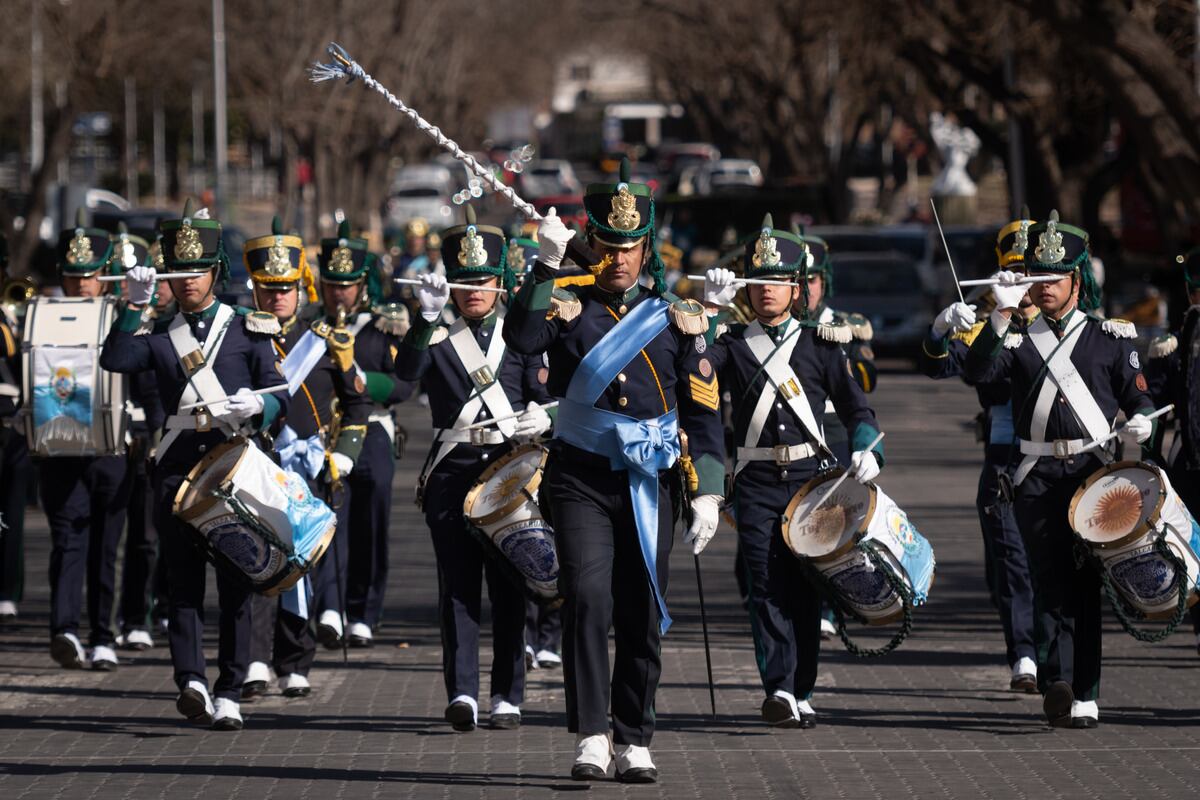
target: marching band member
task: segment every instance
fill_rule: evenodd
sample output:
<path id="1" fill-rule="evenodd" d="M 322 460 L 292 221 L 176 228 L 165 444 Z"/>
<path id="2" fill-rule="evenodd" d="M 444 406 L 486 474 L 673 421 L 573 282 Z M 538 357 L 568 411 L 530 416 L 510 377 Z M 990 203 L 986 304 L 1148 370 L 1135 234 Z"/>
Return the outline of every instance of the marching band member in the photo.
<path id="1" fill-rule="evenodd" d="M 371 407 L 364 380 L 353 367 L 354 337 L 320 320 L 310 328 L 299 321 L 302 286 L 308 303 L 317 301 L 301 238 L 283 233 L 279 217 L 274 218 L 272 234 L 246 241 L 243 259 L 253 282 L 256 309 L 272 314 L 279 324 L 271 342 L 278 359 L 286 364 L 285 376 L 294 389 L 287 420 L 274 435 L 274 446 L 282 467 L 302 476 L 315 496 L 328 498 L 337 515 L 337 537 L 348 537 L 348 507 L 340 476 L 350 472 L 360 452 Z M 307 696 L 312 690 L 307 676 L 315 657 L 316 643 L 309 623 L 307 607 L 290 607 L 286 599 L 255 595 L 252 602 L 251 660 L 241 698 L 251 699 L 264 691 L 270 676 L 266 661 L 271 661 L 285 697 Z"/>
<path id="2" fill-rule="evenodd" d="M 17 320 L 9 317 L 6 309 L 0 323 L 0 519 L 4 523 L 0 530 L 0 624 L 15 621 L 22 597 L 24 572 L 24 524 L 29 475 L 32 465 L 25 435 L 15 422 L 20 404 L 21 370 L 21 353 L 16 331 Z M 7 275 L 8 255 L 7 239 L 0 233 L 0 275 Z"/>
<path id="3" fill-rule="evenodd" d="M 705 349 L 707 323 L 701 303 L 678 300 L 665 292 L 662 264 L 654 250 L 654 204 L 649 186 L 630 182 L 628 161 L 622 161 L 619 183 L 590 185 L 585 195 L 590 243 L 609 259 L 592 284 L 555 288 L 554 279 L 573 234 L 552 211 L 538 230 L 539 260 L 518 294 L 503 335 L 512 349 L 527 354 L 549 353 L 549 392 L 560 399 L 553 450 L 543 482 L 560 561 L 559 587 L 562 594 L 564 678 L 569 730 L 578 735 L 572 777 L 580 781 L 602 779 L 611 763 L 610 702 L 618 781 L 653 782 L 658 776 L 649 749 L 655 726 L 654 699 L 661 673 L 660 638 L 671 622 L 664 601 L 680 483 L 674 467 L 681 454 L 681 433 L 686 433 L 692 477 L 691 524 L 683 539 L 698 555 L 715 532 L 724 479 L 718 381 Z M 607 636 L 611 625 L 615 634 L 615 664 L 610 677 Z M 649 290 L 638 283 L 644 272 L 654 283 Z"/>
<path id="4" fill-rule="evenodd" d="M 193 213 L 190 200 L 181 219 L 164 221 L 160 226 L 164 267 L 180 312 L 168 323 L 158 323 L 152 332 L 138 336 L 144 307 L 152 301 L 157 272 L 153 267 L 134 267 L 127 277 L 128 303 L 106 338 L 101 359 L 102 368 L 129 374 L 153 369 L 167 417 L 153 476 L 156 505 L 156 523 L 168 575 L 170 605 L 168 634 L 175 679 L 180 691 L 175 707 L 187 719 L 225 731 L 242 728 L 239 700 L 249 658 L 250 618 L 249 590 L 221 570 L 216 575 L 220 611 L 218 656 L 219 676 L 213 687 L 217 702 L 210 700 L 202 643 L 206 567 L 189 529 L 172 514 L 173 500 L 185 476 L 210 449 L 235 434 L 265 431 L 288 409 L 286 393 L 254 394 L 250 391 L 283 384 L 269 335 L 278 325 L 273 315 L 233 308 L 215 299 L 217 284 L 228 279 L 228 265 L 218 221 Z M 199 277 L 170 279 L 171 272 L 202 271 Z M 207 404 L 186 412 L 178 407 L 194 403 Z"/>
<path id="5" fill-rule="evenodd" d="M 61 456 L 36 458 L 40 495 L 53 541 L 50 562 L 51 609 L 51 657 L 64 668 L 82 668 L 89 660 L 92 669 L 110 671 L 118 666 L 114 634 L 110 625 L 115 600 L 117 551 L 125 521 L 130 485 L 125 455 Z M 59 237 L 58 265 L 65 297 L 99 298 L 106 288 L 97 276 L 108 268 L 113 248 L 108 232 L 86 227 L 81 208 L 74 227 L 63 231 Z M 85 575 L 86 579 L 90 653 L 86 657 L 77 634 Z"/>
<path id="6" fill-rule="evenodd" d="M 1025 545 L 1013 514 L 1012 465 L 1016 443 L 1013 422 L 1013 401 L 1010 380 L 1004 379 L 979 385 L 975 387 L 983 411 L 985 448 L 976 501 L 984 542 L 987 585 L 1000 617 L 1006 645 L 1006 662 L 1011 669 L 1010 690 L 1030 693 L 1038 693 L 1034 621 L 1033 591 Z M 975 307 L 959 301 L 938 313 L 922 346 L 918 362 L 922 372 L 935 380 L 962 376 L 967 351 L 987 323 L 986 315 L 978 322 Z M 1024 263 L 1030 219 L 1018 219 L 1000 229 L 996 249 L 1000 269 L 1014 268 Z M 1012 322 L 1013 333 L 1020 335 L 1039 312 L 1027 295 L 1022 298 Z M 1010 340 L 1015 347 L 1023 338 L 1015 335 Z"/>
<path id="7" fill-rule="evenodd" d="M 1173 415 L 1177 423 L 1174 444 L 1164 460 L 1172 485 L 1194 517 L 1200 518 L 1200 388 L 1196 385 L 1200 374 L 1200 246 L 1176 258 L 1183 268 L 1188 305 L 1177 333 L 1163 335 L 1150 344 L 1146 373 L 1152 396 L 1159 407 L 1172 403 L 1176 406 Z M 1191 617 L 1200 650 L 1200 606 L 1192 606 Z M 1161 445 L 1157 444 L 1154 449 L 1160 451 Z"/>
<path id="8" fill-rule="evenodd" d="M 374 255 L 368 252 L 366 239 L 350 236 L 350 224 L 343 220 L 335 237 L 323 239 L 319 256 L 321 307 L 326 322 L 337 327 L 340 313 L 345 312 L 345 327 L 353 339 L 353 358 L 373 407 L 362 431 L 364 438 L 360 454 L 344 478 L 349 488 L 349 537 L 335 537 L 333 550 L 318 567 L 315 603 L 320 612 L 317 630 L 318 641 L 330 648 L 338 646 L 344 632 L 352 646 L 369 646 L 381 618 L 388 565 L 388 528 L 391 514 L 392 482 L 395 470 L 395 428 L 390 407 L 408 398 L 414 387 L 395 378 L 395 363 L 401 337 L 408 327 L 407 309 L 393 305 L 371 308 L 381 295 Z M 348 617 L 349 629 L 342 629 Z"/>
<path id="9" fill-rule="evenodd" d="M 1088 233 L 1060 222 L 1056 211 L 1047 220 L 1030 225 L 1024 267 L 1027 274 L 1061 276 L 1058 281 L 1021 285 L 1017 273 L 1001 270 L 995 289 L 996 307 L 968 351 L 963 372 L 967 381 L 976 385 L 1008 380 L 1012 389 L 1014 424 L 1022 458 L 1013 475 L 1016 520 L 1026 544 L 1040 624 L 1036 628 L 1039 658 L 1038 675 L 1046 718 L 1053 727 L 1094 728 L 1098 723 L 1098 698 L 1101 667 L 1101 617 L 1100 578 L 1092 564 L 1075 565 L 1074 536 L 1068 521 L 1068 504 L 1081 483 L 1110 458 L 1104 451 L 1086 448 L 1089 442 L 1108 434 L 1119 409 L 1129 417 L 1127 427 L 1142 444 L 1151 438 L 1155 426 L 1144 415 L 1153 409 L 1133 339 L 1136 334 L 1132 324 L 1119 320 L 1102 321 L 1088 314 L 1099 306 L 1100 298 L 1089 260 Z M 1010 333 L 1011 321 L 1027 291 L 1041 313 L 1023 334 Z"/>
<path id="10" fill-rule="evenodd" d="M 743 272 L 747 278 L 778 281 L 777 285 L 746 286 L 755 320 L 747 326 L 733 326 L 709 347 L 708 358 L 732 399 L 735 451 L 733 502 L 743 568 L 746 572 L 756 659 L 766 696 L 760 713 L 771 726 L 813 728 L 817 719 L 809 701 L 816 682 L 821 633 L 820 595 L 782 538 L 781 520 L 792 497 L 832 459 L 819 419 L 830 401 L 846 431 L 852 453 L 846 466 L 856 480 L 868 483 L 879 473 L 883 458 L 881 446 L 867 450 L 880 431 L 860 385 L 853 379 L 843 347 L 853 341 L 850 323 L 823 320 L 805 294 L 813 284 L 804 271 L 812 251 L 804 238 L 774 228 L 768 214 L 757 237 L 746 244 Z M 736 275 L 728 269 L 715 268 L 705 275 L 705 304 L 729 306 L 738 290 Z M 790 312 L 795 302 L 805 316 L 795 320 Z"/>
<path id="11" fill-rule="evenodd" d="M 418 319 L 403 340 L 397 371 L 402 380 L 422 383 L 428 392 L 436 434 L 418 488 L 437 557 L 439 585 L 439 612 L 443 651 L 443 674 L 449 703 L 444 716 L 456 731 L 471 731 L 477 726 L 479 681 L 479 622 L 481 610 L 481 569 L 485 578 L 492 609 L 493 656 L 489 727 L 496 729 L 519 728 L 525 683 L 524 633 L 525 603 L 523 591 L 510 580 L 469 531 L 463 513 L 465 497 L 489 463 L 506 449 L 509 439 L 538 436 L 550 428 L 550 417 L 539 404 L 549 398 L 539 374 L 541 358 L 516 354 L 504 345 L 505 312 L 498 293 L 447 288 L 447 280 L 475 285 L 511 289 L 514 277 L 506 262 L 505 239 L 501 229 L 475 224 L 473 209 L 467 208 L 467 223 L 442 232 L 442 256 L 448 267 L 446 276 L 424 272 L 416 295 L 421 307 Z M 525 409 L 518 417 L 499 421 L 493 427 L 463 430 L 479 419 L 512 417 L 515 409 Z M 443 309 L 450 298 L 460 317 L 448 327 L 439 324 Z"/>

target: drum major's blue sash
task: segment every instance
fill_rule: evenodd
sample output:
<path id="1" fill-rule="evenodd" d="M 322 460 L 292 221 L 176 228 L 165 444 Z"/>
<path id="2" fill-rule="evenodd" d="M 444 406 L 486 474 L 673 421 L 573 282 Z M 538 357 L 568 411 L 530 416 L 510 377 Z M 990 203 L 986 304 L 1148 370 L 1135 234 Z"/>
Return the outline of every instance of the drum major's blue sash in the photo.
<path id="1" fill-rule="evenodd" d="M 677 415 L 675 409 L 655 419 L 641 420 L 621 414 L 595 408 L 595 403 L 610 383 L 669 323 L 667 302 L 660 298 L 650 298 L 637 306 L 600 340 L 583 358 L 560 402 L 554 436 L 580 449 L 609 458 L 612 469 L 627 471 L 640 548 L 660 614 L 660 631 L 664 634 L 672 623 L 658 581 L 657 570 L 659 471 L 673 466 L 680 454 Z"/>

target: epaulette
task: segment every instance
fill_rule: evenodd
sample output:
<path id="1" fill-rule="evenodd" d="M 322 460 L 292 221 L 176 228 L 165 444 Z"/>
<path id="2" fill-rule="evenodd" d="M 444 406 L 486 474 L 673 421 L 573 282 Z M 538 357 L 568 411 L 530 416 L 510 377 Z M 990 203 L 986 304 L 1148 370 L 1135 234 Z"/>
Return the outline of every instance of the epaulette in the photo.
<path id="1" fill-rule="evenodd" d="M 1133 323 L 1126 320 L 1116 318 L 1104 320 L 1101 324 L 1102 330 L 1106 333 L 1115 338 L 1120 338 L 1133 339 L 1137 337 L 1136 327 Z"/>
<path id="2" fill-rule="evenodd" d="M 271 335 L 277 334 L 282 330 L 277 318 L 272 313 L 246 310 L 243 315 L 245 328 L 250 332 Z M 238 314 L 244 313 L 239 309 Z"/>
<path id="3" fill-rule="evenodd" d="M 1020 333 L 1013 333 L 1011 332 L 1006 334 L 1004 341 L 1004 349 L 1016 349 L 1020 347 L 1024 340 L 1024 334 Z"/>
<path id="4" fill-rule="evenodd" d="M 870 341 L 873 337 L 873 329 L 869 320 L 863 315 L 856 313 L 846 314 L 845 321 L 850 327 L 853 338 L 863 341 Z"/>
<path id="5" fill-rule="evenodd" d="M 387 303 L 373 309 L 375 316 L 373 324 L 376 329 L 386 334 L 399 337 L 404 336 L 410 326 L 410 319 L 407 307 L 399 303 Z"/>
<path id="6" fill-rule="evenodd" d="M 564 288 L 556 287 L 551 294 L 551 306 L 547 314 L 547 318 L 557 318 L 569 323 L 579 316 L 582 311 L 582 303 L 578 296 Z"/>
<path id="7" fill-rule="evenodd" d="M 429 346 L 432 346 L 448 339 L 449 337 L 448 329 L 443 325 L 439 325 L 432 333 L 429 340 Z"/>
<path id="8" fill-rule="evenodd" d="M 987 323 L 986 321 L 981 321 L 974 324 L 971 328 L 966 331 L 957 331 L 951 335 L 951 340 L 963 341 L 968 347 L 972 345 L 979 334 Z"/>
<path id="9" fill-rule="evenodd" d="M 689 335 L 701 335 L 708 331 L 709 323 L 705 308 L 700 302 L 688 299 L 675 299 L 671 304 L 668 311 L 671 322 L 683 333 Z"/>
<path id="10" fill-rule="evenodd" d="M 1173 353 L 1178 349 L 1178 341 L 1174 334 L 1167 333 L 1160 336 L 1153 340 L 1150 345 L 1147 354 L 1148 359 L 1155 359 L 1167 357 Z"/>
<path id="11" fill-rule="evenodd" d="M 816 327 L 819 338 L 832 342 L 840 344 L 848 344 L 853 340 L 853 335 L 850 324 L 834 322 L 832 323 L 818 323 Z"/>

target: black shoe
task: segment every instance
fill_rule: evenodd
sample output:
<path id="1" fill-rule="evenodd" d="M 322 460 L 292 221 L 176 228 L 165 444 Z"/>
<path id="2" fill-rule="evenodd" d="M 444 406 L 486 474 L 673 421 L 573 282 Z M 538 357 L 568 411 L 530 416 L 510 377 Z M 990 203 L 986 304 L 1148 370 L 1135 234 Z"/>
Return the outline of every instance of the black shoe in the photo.
<path id="1" fill-rule="evenodd" d="M 82 669 L 84 665 L 80 646 L 68 636 L 60 633 L 52 638 L 50 649 L 52 659 L 64 668 L 73 669 Z"/>
<path id="2" fill-rule="evenodd" d="M 519 714 L 494 714 L 489 716 L 489 728 L 496 730 L 514 730 L 520 728 L 521 722 L 521 718 Z"/>
<path id="3" fill-rule="evenodd" d="M 1021 674 L 1013 677 L 1010 682 L 1010 690 L 1030 694 L 1036 694 L 1038 691 L 1037 681 L 1035 676 L 1027 674 Z"/>
<path id="4" fill-rule="evenodd" d="M 789 703 L 784 698 L 773 696 L 764 700 L 761 710 L 763 720 L 772 727 L 787 728 L 793 728 L 802 727 L 803 721 L 795 716 Z M 815 716 L 811 726 L 815 724 Z"/>
<path id="5" fill-rule="evenodd" d="M 330 650 L 339 649 L 341 646 L 341 637 L 337 629 L 331 626 L 322 624 L 316 625 L 316 637 L 319 643 L 325 648 Z"/>
<path id="6" fill-rule="evenodd" d="M 242 702 L 252 702 L 265 694 L 268 688 L 268 682 L 259 680 L 247 682 L 243 684 L 241 695 Z"/>
<path id="7" fill-rule="evenodd" d="M 638 783 L 643 784 L 656 782 L 658 775 L 657 769 L 653 767 L 646 768 L 633 768 L 624 772 L 616 772 L 616 781 L 623 783 Z"/>
<path id="8" fill-rule="evenodd" d="M 1043 709 L 1048 722 L 1053 727 L 1070 727 L 1072 723 L 1071 710 L 1074 699 L 1073 693 L 1070 685 L 1063 681 L 1056 681 L 1049 686 L 1043 698 Z"/>
<path id="9" fill-rule="evenodd" d="M 203 725 L 213 725 L 213 714 L 209 709 L 205 696 L 196 690 L 186 686 L 181 692 L 177 700 L 177 711 L 191 722 Z"/>
<path id="10" fill-rule="evenodd" d="M 455 731 L 464 732 L 469 732 L 474 730 L 476 726 L 473 710 L 469 704 L 460 701 L 449 704 L 445 711 L 445 720 L 450 723 Z"/>
<path id="11" fill-rule="evenodd" d="M 605 771 L 593 764 L 574 764 L 571 771 L 571 779 L 578 781 L 592 781 L 605 780 L 607 776 Z"/>
<path id="12" fill-rule="evenodd" d="M 1092 717 L 1081 716 L 1071 718 L 1071 727 L 1075 729 L 1093 729 L 1099 726 L 1098 719 Z"/>
<path id="13" fill-rule="evenodd" d="M 801 713 L 799 717 L 799 723 L 798 728 L 806 730 L 811 729 L 816 727 L 816 714 L 807 714 Z"/>

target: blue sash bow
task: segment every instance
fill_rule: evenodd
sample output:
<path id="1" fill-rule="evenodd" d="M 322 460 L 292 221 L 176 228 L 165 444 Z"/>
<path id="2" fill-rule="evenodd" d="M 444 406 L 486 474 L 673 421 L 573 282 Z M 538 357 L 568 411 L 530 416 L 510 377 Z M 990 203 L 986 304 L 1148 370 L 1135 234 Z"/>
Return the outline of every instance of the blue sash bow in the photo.
<path id="1" fill-rule="evenodd" d="M 660 298 L 651 298 L 639 304 L 588 352 L 577 369 L 560 404 L 555 427 L 555 437 L 583 450 L 608 458 L 613 470 L 627 470 L 640 547 L 660 614 L 660 632 L 664 634 L 672 623 L 659 585 L 656 565 L 659 527 L 658 512 L 658 472 L 674 465 L 680 453 L 677 414 L 674 409 L 655 419 L 640 420 L 621 414 L 595 408 L 594 404 L 618 373 L 668 325 L 668 303 Z"/>
<path id="2" fill-rule="evenodd" d="M 323 467 L 325 455 L 325 449 L 319 434 L 315 433 L 306 439 L 300 439 L 291 427 L 285 425 L 273 444 L 280 459 L 281 468 L 315 479 Z"/>

